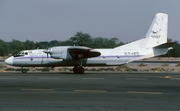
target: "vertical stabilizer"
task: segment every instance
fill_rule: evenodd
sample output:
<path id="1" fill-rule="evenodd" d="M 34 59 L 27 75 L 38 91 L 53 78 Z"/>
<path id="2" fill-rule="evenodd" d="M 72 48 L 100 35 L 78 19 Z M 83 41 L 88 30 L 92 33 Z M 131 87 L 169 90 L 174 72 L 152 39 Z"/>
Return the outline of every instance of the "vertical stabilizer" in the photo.
<path id="1" fill-rule="evenodd" d="M 167 30 L 168 26 L 168 15 L 163 13 L 157 13 L 147 33 L 145 37 L 146 37 L 145 43 L 144 41 L 143 44 L 143 48 L 144 46 L 147 47 L 153 47 L 163 44 L 167 42 L 167 32 L 168 28 Z"/>

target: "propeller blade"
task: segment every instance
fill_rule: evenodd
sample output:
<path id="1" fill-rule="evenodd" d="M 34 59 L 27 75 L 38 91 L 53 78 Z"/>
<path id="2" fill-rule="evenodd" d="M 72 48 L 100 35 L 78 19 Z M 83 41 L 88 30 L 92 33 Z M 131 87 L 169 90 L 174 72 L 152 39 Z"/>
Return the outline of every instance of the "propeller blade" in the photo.
<path id="1" fill-rule="evenodd" d="M 48 54 L 50 54 L 50 52 L 49 47 L 47 50 L 46 48 L 43 52 L 47 54 L 47 58 L 48 58 Z"/>

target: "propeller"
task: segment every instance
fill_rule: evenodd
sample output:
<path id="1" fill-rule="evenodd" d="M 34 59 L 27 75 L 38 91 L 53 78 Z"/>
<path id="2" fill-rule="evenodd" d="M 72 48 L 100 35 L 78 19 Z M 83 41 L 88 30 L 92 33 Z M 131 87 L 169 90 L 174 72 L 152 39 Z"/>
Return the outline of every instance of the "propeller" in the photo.
<path id="1" fill-rule="evenodd" d="M 48 48 L 43 51 L 43 52 L 47 54 L 47 58 L 48 58 L 48 54 L 50 54 L 51 56 L 50 49 Z"/>

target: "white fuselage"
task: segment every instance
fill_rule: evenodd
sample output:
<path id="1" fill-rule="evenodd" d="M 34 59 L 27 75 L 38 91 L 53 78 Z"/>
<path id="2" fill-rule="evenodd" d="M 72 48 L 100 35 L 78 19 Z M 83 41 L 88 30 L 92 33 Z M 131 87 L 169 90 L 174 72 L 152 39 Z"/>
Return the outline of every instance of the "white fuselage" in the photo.
<path id="1" fill-rule="evenodd" d="M 17 56 L 13 56 L 5 60 L 6 63 L 10 65 L 22 67 L 32 67 L 49 66 L 53 67 L 60 66 L 74 66 L 78 65 L 78 60 L 68 59 L 69 60 L 62 59 L 58 59 L 52 58 L 49 54 L 43 53 L 44 49 L 38 49 L 36 50 L 27 50 L 21 51 L 21 53 Z M 102 66 L 115 65 L 119 65 L 128 63 L 129 61 L 138 59 L 143 57 L 143 55 L 147 55 L 148 51 L 147 49 L 143 48 L 143 49 L 134 50 L 130 50 L 110 49 L 94 49 L 102 54 L 100 56 L 91 58 L 82 59 L 82 66 Z M 146 49 L 147 51 L 145 51 Z"/>

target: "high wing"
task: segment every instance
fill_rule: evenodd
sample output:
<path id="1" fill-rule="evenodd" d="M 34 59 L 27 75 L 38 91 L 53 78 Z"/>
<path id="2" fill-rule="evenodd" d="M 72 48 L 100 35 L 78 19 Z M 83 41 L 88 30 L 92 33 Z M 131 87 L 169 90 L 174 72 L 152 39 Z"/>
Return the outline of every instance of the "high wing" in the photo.
<path id="1" fill-rule="evenodd" d="M 77 60 L 80 59 L 90 58 L 100 56 L 101 54 L 101 53 L 97 51 L 87 47 L 77 46 L 72 46 L 74 47 L 70 47 L 69 46 L 68 51 L 73 59 Z"/>

